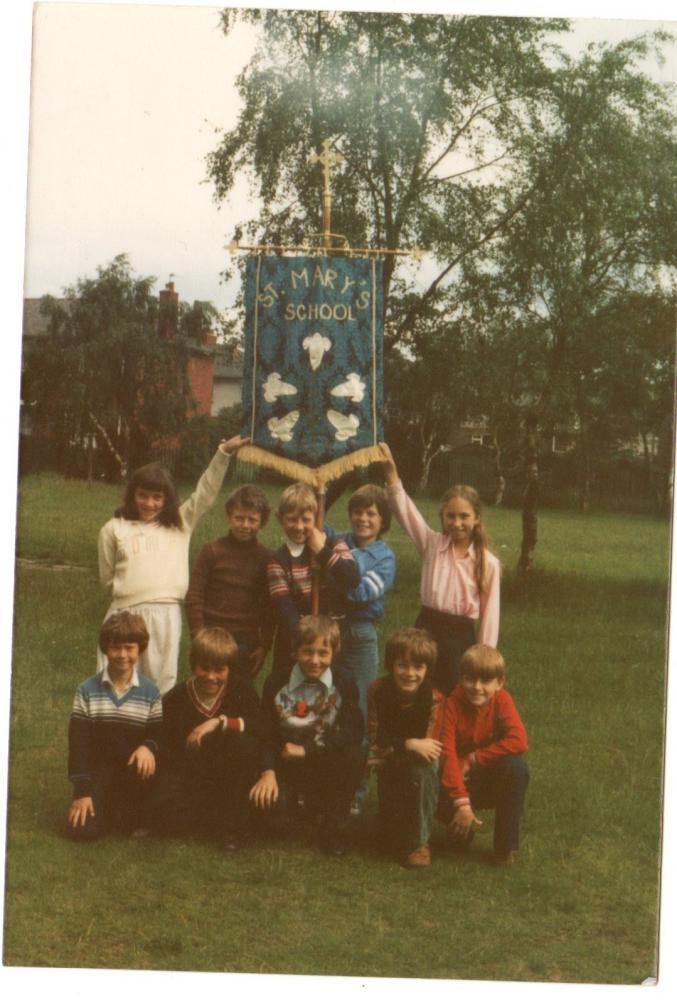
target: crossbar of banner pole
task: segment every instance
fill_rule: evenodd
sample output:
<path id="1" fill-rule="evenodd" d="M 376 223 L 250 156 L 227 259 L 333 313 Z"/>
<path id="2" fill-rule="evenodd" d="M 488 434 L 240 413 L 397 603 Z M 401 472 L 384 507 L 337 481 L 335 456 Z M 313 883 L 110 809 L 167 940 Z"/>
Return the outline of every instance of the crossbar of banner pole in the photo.
<path id="1" fill-rule="evenodd" d="M 417 259 L 421 259 L 425 252 L 417 247 L 410 250 L 395 250 L 383 248 L 324 247 L 323 246 L 266 244 L 260 245 L 240 245 L 233 241 L 226 249 L 232 254 L 238 251 L 271 252 L 319 253 L 323 255 L 338 254 L 366 256 L 383 256 L 387 255 L 400 256 L 412 256 Z"/>

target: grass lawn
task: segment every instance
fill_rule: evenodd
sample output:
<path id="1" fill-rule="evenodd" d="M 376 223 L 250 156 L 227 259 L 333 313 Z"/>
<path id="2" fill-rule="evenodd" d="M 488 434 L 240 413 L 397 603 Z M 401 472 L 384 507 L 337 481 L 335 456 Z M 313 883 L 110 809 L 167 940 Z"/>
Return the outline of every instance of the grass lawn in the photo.
<path id="1" fill-rule="evenodd" d="M 110 840 L 77 847 L 62 836 L 70 789 L 66 776 L 67 721 L 76 684 L 93 672 L 97 630 L 108 603 L 95 578 L 96 532 L 118 502 L 120 489 L 42 475 L 21 481 L 13 672 L 4 962 L 8 965 L 117 968 L 567 982 L 638 983 L 655 973 L 660 833 L 669 524 L 642 516 L 543 512 L 535 571 L 526 581 L 514 575 L 520 539 L 519 512 L 490 508 L 485 516 L 493 548 L 505 565 L 500 645 L 509 666 L 508 684 L 529 730 L 531 779 L 520 859 L 512 870 L 486 866 L 481 852 L 491 845 L 491 816 L 486 814 L 472 854 L 462 860 L 438 854 L 430 871 L 408 872 L 373 851 L 369 813 L 355 825 L 355 851 L 345 859 L 328 859 L 305 843 L 254 846 L 228 858 L 206 843 Z M 414 620 L 418 604 L 419 561 L 410 542 L 396 526 L 387 537 L 398 558 L 398 579 L 388 601 L 382 635 Z M 223 531 L 221 504 L 200 523 L 191 551 Z M 278 544 L 275 524 L 263 533 L 265 543 Z M 435 503 L 421 504 L 432 523 L 436 520 Z M 332 523 L 347 526 L 342 502 Z"/>

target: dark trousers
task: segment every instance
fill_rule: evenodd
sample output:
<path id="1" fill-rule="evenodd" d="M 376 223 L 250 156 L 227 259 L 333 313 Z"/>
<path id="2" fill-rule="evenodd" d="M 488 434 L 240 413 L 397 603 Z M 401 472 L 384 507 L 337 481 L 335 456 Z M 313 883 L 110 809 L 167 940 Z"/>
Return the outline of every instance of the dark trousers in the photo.
<path id="1" fill-rule="evenodd" d="M 445 613 L 422 606 L 414 625 L 429 632 L 436 641 L 438 649 L 437 663 L 433 675 L 433 685 L 447 696 L 460 680 L 460 661 L 465 651 L 476 642 L 474 624 L 471 619 Z"/>
<path id="2" fill-rule="evenodd" d="M 409 754 L 393 754 L 382 763 L 377 771 L 379 840 L 386 846 L 407 854 L 428 843 L 438 802 L 439 784 L 437 762 L 428 763 Z"/>
<path id="3" fill-rule="evenodd" d="M 473 809 L 495 809 L 494 844 L 494 851 L 501 854 L 518 850 L 520 825 L 529 778 L 528 765 L 521 755 L 508 755 L 491 765 L 473 768 L 465 780 Z M 445 802 L 439 817 L 448 823 L 451 819 L 454 811 L 450 803 Z"/>
<path id="4" fill-rule="evenodd" d="M 172 834 L 189 833 L 220 838 L 226 833 L 242 833 L 246 825 L 248 792 L 254 781 L 257 748 L 255 740 L 244 733 L 228 735 L 225 739 L 205 740 L 201 748 L 168 765 L 159 782 L 151 803 L 154 825 L 160 833 Z"/>
<path id="5" fill-rule="evenodd" d="M 95 840 L 111 831 L 116 830 L 129 834 L 136 828 L 149 825 L 149 802 L 155 783 L 155 778 L 141 780 L 134 770 L 125 764 L 107 766 L 91 774 L 91 795 L 95 816 L 88 816 L 84 825 L 74 828 L 69 825 L 66 830 L 70 837 L 79 841 L 88 841 Z"/>
<path id="6" fill-rule="evenodd" d="M 344 828 L 349 818 L 351 802 L 363 776 L 367 751 L 361 745 L 351 744 L 343 747 L 324 750 L 311 754 L 308 758 L 291 762 L 279 760 L 275 770 L 279 789 L 279 797 L 277 805 L 270 815 L 271 825 L 282 830 L 287 823 L 291 808 L 297 800 L 299 792 L 303 794 L 307 811 L 311 814 L 321 817 L 325 828 L 330 831 L 337 831 Z"/>

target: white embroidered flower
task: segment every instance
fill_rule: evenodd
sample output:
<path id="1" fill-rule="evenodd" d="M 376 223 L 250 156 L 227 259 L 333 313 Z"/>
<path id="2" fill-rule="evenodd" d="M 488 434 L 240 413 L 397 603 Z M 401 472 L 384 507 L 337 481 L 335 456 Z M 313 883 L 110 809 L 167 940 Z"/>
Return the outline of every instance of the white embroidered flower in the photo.
<path id="1" fill-rule="evenodd" d="M 321 364 L 325 353 L 331 348 L 332 344 L 331 340 L 327 336 L 322 336 L 319 332 L 315 332 L 312 336 L 306 337 L 302 342 L 303 349 L 308 350 L 311 367 L 314 372 Z"/>
<path id="2" fill-rule="evenodd" d="M 335 437 L 337 441 L 345 441 L 357 434 L 360 422 L 358 418 L 355 414 L 351 414 L 345 415 L 337 411 L 331 409 L 327 411 L 327 418 L 336 430 Z"/>
<path id="3" fill-rule="evenodd" d="M 300 412 L 296 410 L 288 413 L 282 417 L 271 417 L 267 422 L 268 427 L 272 437 L 282 442 L 288 442 L 292 439 L 293 429 L 299 418 Z"/>
<path id="4" fill-rule="evenodd" d="M 363 400 L 366 386 L 358 374 L 353 372 L 349 374 L 344 382 L 334 387 L 331 391 L 331 395 L 341 397 L 347 397 L 351 398 L 353 402 L 358 403 Z"/>
<path id="5" fill-rule="evenodd" d="M 283 382 L 278 372 L 272 372 L 268 377 L 263 385 L 263 392 L 265 401 L 271 403 L 281 396 L 296 394 L 298 390 L 293 384 Z"/>

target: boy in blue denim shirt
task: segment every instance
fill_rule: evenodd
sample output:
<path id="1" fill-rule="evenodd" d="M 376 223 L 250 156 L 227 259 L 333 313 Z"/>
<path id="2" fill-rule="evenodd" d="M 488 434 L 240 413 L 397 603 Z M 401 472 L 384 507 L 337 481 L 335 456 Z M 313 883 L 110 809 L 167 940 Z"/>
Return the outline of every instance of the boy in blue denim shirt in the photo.
<path id="1" fill-rule="evenodd" d="M 360 581 L 346 596 L 343 618 L 339 621 L 341 633 L 341 644 L 338 662 L 350 673 L 358 687 L 360 709 L 366 728 L 368 713 L 367 690 L 379 673 L 378 639 L 375 624 L 384 614 L 384 596 L 394 582 L 396 569 L 394 553 L 380 537 L 390 527 L 391 515 L 385 490 L 377 485 L 367 484 L 355 491 L 349 499 L 348 508 L 352 531 L 336 535 L 324 525 L 328 538 L 337 537 L 346 543 L 360 571 Z M 353 811 L 358 813 L 367 790 L 366 780 L 358 789 Z"/>

